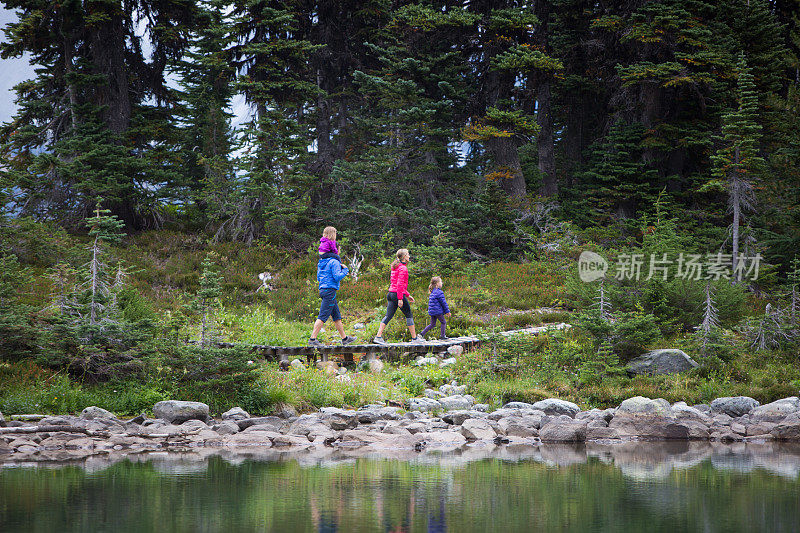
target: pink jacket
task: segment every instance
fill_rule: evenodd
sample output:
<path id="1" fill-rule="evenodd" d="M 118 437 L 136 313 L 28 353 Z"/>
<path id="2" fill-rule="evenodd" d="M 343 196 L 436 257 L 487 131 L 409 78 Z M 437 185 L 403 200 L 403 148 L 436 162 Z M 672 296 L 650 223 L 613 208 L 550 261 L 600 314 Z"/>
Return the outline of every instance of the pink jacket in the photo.
<path id="1" fill-rule="evenodd" d="M 399 300 L 410 294 L 407 290 L 409 276 L 407 266 L 401 263 L 392 269 L 390 279 L 390 292 L 395 292 Z"/>

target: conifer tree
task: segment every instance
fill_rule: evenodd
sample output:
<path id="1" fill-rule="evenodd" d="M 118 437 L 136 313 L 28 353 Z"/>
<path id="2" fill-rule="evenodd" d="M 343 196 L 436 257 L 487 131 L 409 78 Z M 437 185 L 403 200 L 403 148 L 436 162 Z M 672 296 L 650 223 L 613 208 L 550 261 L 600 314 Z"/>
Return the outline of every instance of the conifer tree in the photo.
<path id="1" fill-rule="evenodd" d="M 193 306 L 195 310 L 201 314 L 201 321 L 200 342 L 202 346 L 209 346 L 214 342 L 216 333 L 215 329 L 214 312 L 219 303 L 219 298 L 222 292 L 221 282 L 222 278 L 220 272 L 219 259 L 219 255 L 214 252 L 208 252 L 202 264 L 202 271 L 200 279 L 200 288 L 196 296 Z"/>
<path id="2" fill-rule="evenodd" d="M 757 121 L 758 107 L 758 99 L 752 75 L 748 67 L 744 52 L 740 52 L 738 68 L 737 99 L 738 107 L 723 115 L 722 134 L 722 144 L 712 157 L 713 167 L 712 175 L 716 183 L 724 187 L 728 194 L 728 207 L 733 216 L 731 227 L 732 241 L 732 265 L 734 272 L 739 258 L 740 234 L 740 227 L 746 211 L 754 209 L 755 196 L 752 188 L 763 170 L 765 163 L 759 152 L 759 143 L 762 127 Z"/>
<path id="3" fill-rule="evenodd" d="M 84 268 L 81 300 L 83 304 L 83 309 L 80 313 L 83 331 L 88 342 L 92 342 L 104 334 L 109 324 L 116 323 L 116 317 L 111 314 L 113 310 L 110 306 L 112 299 L 112 289 L 115 283 L 115 277 L 108 272 L 107 254 L 108 256 L 107 244 L 118 243 L 124 235 L 121 230 L 125 224 L 115 216 L 111 214 L 110 210 L 99 208 L 103 200 L 98 200 L 94 215 L 86 220 L 85 224 L 89 229 L 89 235 L 92 240 L 88 247 L 90 257 Z"/>

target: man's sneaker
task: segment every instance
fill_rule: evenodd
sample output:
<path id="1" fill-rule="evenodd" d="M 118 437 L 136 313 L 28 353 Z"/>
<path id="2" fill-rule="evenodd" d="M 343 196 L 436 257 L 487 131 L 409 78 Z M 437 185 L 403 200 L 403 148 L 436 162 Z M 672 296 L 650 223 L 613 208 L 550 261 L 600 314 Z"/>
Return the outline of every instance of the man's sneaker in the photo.
<path id="1" fill-rule="evenodd" d="M 375 338 L 374 336 L 373 343 L 376 344 L 382 345 L 386 345 L 388 344 L 384 339 L 383 337 L 377 336 Z"/>
<path id="2" fill-rule="evenodd" d="M 342 347 L 348 345 L 352 343 L 356 340 L 356 337 L 351 336 L 347 335 L 344 339 L 341 340 Z"/>
<path id="3" fill-rule="evenodd" d="M 411 343 L 420 344 L 426 342 L 425 338 L 421 335 L 418 334 L 415 338 L 411 340 Z"/>
<path id="4" fill-rule="evenodd" d="M 452 339 L 451 338 L 447 336 L 443 336 L 439 338 L 440 341 L 444 341 Z"/>
<path id="5" fill-rule="evenodd" d="M 308 345 L 312 347 L 320 348 L 324 346 L 324 344 L 314 337 L 313 339 L 309 339 Z"/>

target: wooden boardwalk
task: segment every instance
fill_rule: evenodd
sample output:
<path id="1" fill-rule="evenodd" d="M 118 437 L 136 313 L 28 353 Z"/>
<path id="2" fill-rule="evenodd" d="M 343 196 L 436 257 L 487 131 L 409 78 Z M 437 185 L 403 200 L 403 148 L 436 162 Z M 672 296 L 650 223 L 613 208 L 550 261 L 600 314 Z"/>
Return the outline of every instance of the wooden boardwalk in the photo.
<path id="1" fill-rule="evenodd" d="M 352 361 L 354 353 L 365 355 L 367 359 L 371 359 L 380 354 L 385 359 L 397 359 L 403 354 L 423 354 L 431 352 L 439 353 L 445 351 L 452 346 L 461 346 L 466 350 L 478 347 L 482 340 L 477 336 L 454 337 L 445 340 L 432 340 L 421 343 L 404 342 L 406 343 L 372 344 L 328 345 L 317 348 L 309 346 L 284 346 L 256 345 L 222 342 L 216 344 L 219 348 L 242 347 L 248 348 L 254 353 L 268 360 L 287 360 L 291 357 L 304 357 L 310 361 L 320 358 L 325 362 L 330 355 L 343 355 L 346 361 Z M 549 330 L 569 328 L 570 324 L 558 323 L 501 332 L 502 336 L 510 336 L 520 334 L 526 334 L 537 335 Z"/>

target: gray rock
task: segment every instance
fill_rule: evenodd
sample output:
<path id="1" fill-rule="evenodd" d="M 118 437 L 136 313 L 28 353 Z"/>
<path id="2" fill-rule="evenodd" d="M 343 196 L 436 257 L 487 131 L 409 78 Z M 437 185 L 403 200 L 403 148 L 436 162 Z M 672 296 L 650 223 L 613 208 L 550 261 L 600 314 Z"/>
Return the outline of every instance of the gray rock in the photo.
<path id="1" fill-rule="evenodd" d="M 529 403 L 521 402 L 509 402 L 502 406 L 502 409 L 514 409 L 533 410 L 535 409 L 534 405 Z"/>
<path id="2" fill-rule="evenodd" d="M 758 401 L 752 398 L 744 396 L 739 396 L 735 397 L 728 397 L 718 398 L 711 402 L 711 406 L 712 412 L 726 414 L 732 417 L 740 417 L 749 413 L 760 405 Z"/>
<path id="3" fill-rule="evenodd" d="M 751 423 L 746 426 L 746 436 L 751 437 L 755 436 L 770 435 L 771 431 L 775 428 L 777 424 L 771 422 L 763 421 L 759 422 Z"/>
<path id="4" fill-rule="evenodd" d="M 331 429 L 338 430 L 353 429 L 359 424 L 357 411 L 349 410 L 344 410 L 336 408 L 321 408 L 320 411 L 321 412 L 323 421 L 329 425 Z"/>
<path id="5" fill-rule="evenodd" d="M 431 389 L 425 389 L 423 392 L 423 396 L 427 398 L 431 398 L 432 399 L 437 400 L 445 396 L 446 395 L 442 392 Z"/>
<path id="6" fill-rule="evenodd" d="M 636 413 L 632 414 L 626 413 L 618 413 L 609 423 L 609 428 L 615 429 L 621 438 L 633 438 L 674 440 L 688 440 L 694 423 L 690 421 L 678 421 L 673 417 L 654 414 Z"/>
<path id="7" fill-rule="evenodd" d="M 251 418 L 250 414 L 245 411 L 239 407 L 234 407 L 222 414 L 222 420 L 231 420 L 235 421 L 240 420 L 247 419 Z"/>
<path id="8" fill-rule="evenodd" d="M 691 357 L 681 350 L 677 349 L 658 349 L 644 354 L 630 361 L 627 367 L 628 372 L 635 375 L 642 374 L 672 374 L 684 372 L 690 370 L 699 366 Z"/>
<path id="9" fill-rule="evenodd" d="M 416 411 L 427 412 L 432 411 L 439 410 L 443 408 L 442 404 L 438 401 L 430 398 L 410 398 L 409 401 L 409 409 L 412 411 Z"/>
<path id="10" fill-rule="evenodd" d="M 605 409 L 603 410 L 594 408 L 588 411 L 582 411 L 576 414 L 575 419 L 578 420 L 588 420 L 586 421 L 601 420 L 607 422 L 613 418 L 614 414 L 614 409 Z"/>
<path id="11" fill-rule="evenodd" d="M 691 420 L 707 424 L 711 422 L 711 417 L 706 413 L 697 409 L 697 408 L 688 406 L 685 402 L 678 402 L 673 404 L 671 408 L 673 413 L 678 420 Z"/>
<path id="12" fill-rule="evenodd" d="M 353 325 L 353 329 L 356 330 L 361 330 L 365 329 L 365 324 L 361 323 L 357 323 Z"/>
<path id="13" fill-rule="evenodd" d="M 382 372 L 385 366 L 384 362 L 379 359 L 371 359 L 368 364 L 370 373 L 377 374 Z"/>
<path id="14" fill-rule="evenodd" d="M 476 411 L 484 412 L 484 413 L 488 411 L 490 407 L 489 404 L 485 404 L 481 403 L 482 404 L 477 404 L 473 405 L 472 409 Z"/>
<path id="15" fill-rule="evenodd" d="M 455 357 L 459 356 L 463 354 L 464 350 L 463 346 L 459 345 L 454 345 L 447 348 L 447 353 L 454 357 Z"/>
<path id="16" fill-rule="evenodd" d="M 539 429 L 539 438 L 544 442 L 581 442 L 586 440 L 587 427 L 585 422 L 572 420 L 568 415 L 563 415 L 569 418 L 560 416 L 551 420 Z"/>
<path id="17" fill-rule="evenodd" d="M 300 359 L 293 359 L 290 364 L 292 368 L 298 369 L 302 369 L 301 370 L 306 368 L 305 366 Z"/>
<path id="18" fill-rule="evenodd" d="M 586 440 L 595 440 L 618 439 L 620 438 L 618 433 L 616 429 L 605 426 L 601 427 L 592 426 L 591 423 L 587 426 L 586 433 Z"/>
<path id="19" fill-rule="evenodd" d="M 800 399 L 797 397 L 790 397 L 757 407 L 750 413 L 750 420 L 761 422 L 780 422 L 789 415 L 800 411 Z"/>
<path id="20" fill-rule="evenodd" d="M 493 439 L 498 434 L 493 427 L 486 420 L 470 418 L 464 421 L 461 425 L 461 433 L 466 439 L 471 440 Z"/>
<path id="21" fill-rule="evenodd" d="M 505 435 L 526 438 L 538 436 L 538 425 L 539 419 L 534 417 L 518 416 L 513 416 L 500 419 L 497 423 L 500 427 Z"/>
<path id="22" fill-rule="evenodd" d="M 457 410 L 448 412 L 442 415 L 442 420 L 449 424 L 454 425 L 460 425 L 466 420 L 472 418 L 478 418 L 471 411 L 463 410 Z"/>
<path id="23" fill-rule="evenodd" d="M 471 408 L 472 402 L 467 398 L 463 396 L 459 395 L 452 395 L 454 396 L 449 396 L 439 399 L 438 401 L 445 409 L 450 410 L 467 410 Z"/>
<path id="24" fill-rule="evenodd" d="M 301 415 L 296 421 L 292 423 L 286 431 L 287 434 L 307 436 L 311 440 L 320 435 L 329 436 L 335 434 L 329 426 L 322 422 L 319 417 L 312 415 Z"/>
<path id="25" fill-rule="evenodd" d="M 400 409 L 396 407 L 370 406 L 364 406 L 357 411 L 358 423 L 374 423 L 380 420 L 397 420 L 401 418 L 400 414 L 398 412 Z"/>
<path id="26" fill-rule="evenodd" d="M 621 414 L 630 415 L 642 415 L 671 417 L 674 416 L 670 404 L 665 400 L 660 398 L 654 400 L 646 397 L 636 396 L 623 401 L 617 410 L 616 417 Z"/>
<path id="27" fill-rule="evenodd" d="M 771 435 L 778 440 L 800 440 L 800 416 L 796 413 L 792 413 L 779 423 L 775 427 L 771 432 Z"/>
<path id="28" fill-rule="evenodd" d="M 209 408 L 207 404 L 199 402 L 192 402 L 172 400 L 157 402 L 153 408 L 154 416 L 174 424 L 179 424 L 192 419 L 205 421 L 210 419 Z"/>
<path id="29" fill-rule="evenodd" d="M 213 426 L 212 429 L 218 433 L 222 435 L 230 435 L 238 433 L 240 430 L 238 425 L 233 421 L 225 421 L 221 423 Z"/>
<path id="30" fill-rule="evenodd" d="M 99 407 L 94 406 L 90 406 L 85 408 L 81 413 L 80 418 L 84 420 L 103 419 L 116 419 L 117 417 L 111 412 Z"/>
<path id="31" fill-rule="evenodd" d="M 249 418 L 238 420 L 232 420 L 237 424 L 238 428 L 242 431 L 252 426 L 269 426 L 274 431 L 279 432 L 285 429 L 289 425 L 285 419 L 275 416 L 268 416 L 266 417 L 261 417 Z"/>
<path id="32" fill-rule="evenodd" d="M 67 426 L 74 425 L 80 420 L 76 417 L 68 416 L 47 416 L 38 421 L 38 426 L 57 425 L 62 425 Z"/>
<path id="33" fill-rule="evenodd" d="M 5 427 L 6 422 L 4 417 L 1 411 L 0 414 L 0 427 Z"/>
<path id="34" fill-rule="evenodd" d="M 416 360 L 415 365 L 420 367 L 422 366 L 434 364 L 438 364 L 439 363 L 439 359 L 435 357 L 423 357 L 417 361 Z"/>
<path id="35" fill-rule="evenodd" d="M 565 415 L 574 418 L 580 410 L 579 406 L 571 402 L 566 401 L 554 398 L 550 398 L 535 403 L 532 408 L 542 411 L 548 415 Z"/>
<path id="36" fill-rule="evenodd" d="M 443 359 L 439 365 L 442 368 L 446 368 L 451 366 L 455 364 L 457 361 L 455 357 L 450 357 L 452 358 Z"/>

